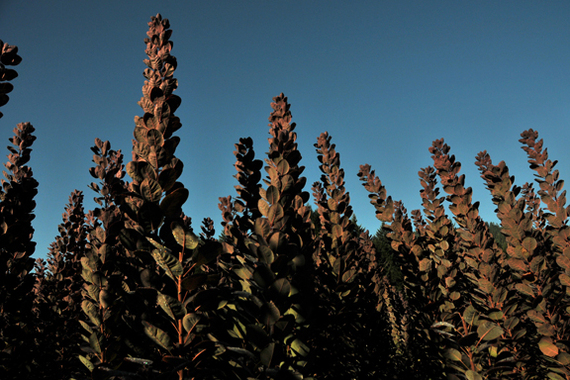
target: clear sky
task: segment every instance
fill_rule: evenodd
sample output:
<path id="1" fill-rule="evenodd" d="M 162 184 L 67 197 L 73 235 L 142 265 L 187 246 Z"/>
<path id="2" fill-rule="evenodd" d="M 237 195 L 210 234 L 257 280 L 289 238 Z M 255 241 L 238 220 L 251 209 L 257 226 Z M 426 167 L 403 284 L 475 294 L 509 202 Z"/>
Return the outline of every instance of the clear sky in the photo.
<path id="1" fill-rule="evenodd" d="M 37 129 L 31 164 L 39 184 L 35 223 L 36 257 L 44 257 L 56 234 L 68 196 L 75 188 L 85 192 L 86 209 L 93 208 L 90 174 L 94 138 L 108 140 L 130 160 L 134 116 L 143 114 L 137 103 L 141 95 L 145 35 L 150 17 L 159 13 L 170 20 L 174 44 L 172 54 L 178 58 L 177 77 L 182 105 L 176 112 L 182 121 L 181 142 L 176 153 L 186 166 L 181 179 L 191 193 L 184 209 L 197 229 L 205 216 L 215 220 L 217 233 L 221 232 L 218 197 L 235 194 L 233 145 L 241 137 L 252 136 L 258 159 L 266 153 L 271 98 L 283 92 L 289 99 L 308 181 L 306 191 L 320 177 L 314 144 L 319 133 L 328 130 L 337 146 L 356 217 L 372 234 L 380 225 L 356 174 L 361 164 L 370 163 L 393 198 L 402 200 L 409 211 L 421 207 L 417 170 L 432 164 L 428 149 L 434 139 L 443 137 L 463 166 L 467 186 L 472 186 L 484 220 L 496 221 L 493 205 L 473 162 L 478 151 L 487 150 L 495 163 L 505 159 L 520 186 L 534 178 L 518 141 L 520 132 L 529 128 L 538 130 L 564 179 L 570 176 L 570 131 L 570 1 L 332 1 L 234 1 L 118 1 L 0 0 L 0 40 L 18 46 L 22 59 L 9 103 L 1 109 L 5 116 L 0 121 L 0 146 L 3 150 L 17 123 L 29 120 Z"/>

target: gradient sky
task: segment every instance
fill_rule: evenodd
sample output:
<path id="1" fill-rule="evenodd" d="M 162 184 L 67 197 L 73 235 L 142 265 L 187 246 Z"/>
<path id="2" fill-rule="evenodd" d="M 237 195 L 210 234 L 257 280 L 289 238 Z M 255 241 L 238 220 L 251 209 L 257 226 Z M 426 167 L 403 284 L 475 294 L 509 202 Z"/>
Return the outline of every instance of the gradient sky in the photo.
<path id="1" fill-rule="evenodd" d="M 462 167 L 484 219 L 496 222 L 493 204 L 474 164 L 476 153 L 487 149 L 495 163 L 505 159 L 520 186 L 534 178 L 518 141 L 520 133 L 529 128 L 538 130 L 564 179 L 569 177 L 570 101 L 570 1 L 306 1 L 162 1 L 67 1 L 47 0 L 28 1 L 0 0 L 0 39 L 18 47 L 22 59 L 9 103 L 1 109 L 5 116 L 0 121 L 0 148 L 7 144 L 17 123 L 29 120 L 37 130 L 30 164 L 39 183 L 35 222 L 36 257 L 44 257 L 55 236 L 70 193 L 76 188 L 85 192 L 85 209 L 93 208 L 90 170 L 95 137 L 110 141 L 113 149 L 121 149 L 129 162 L 135 115 L 144 115 L 137 103 L 141 95 L 145 35 L 150 17 L 159 13 L 170 20 L 178 66 L 176 73 L 182 105 L 176 112 L 183 125 L 176 154 L 186 165 L 181 179 L 191 194 L 184 208 L 197 230 L 203 218 L 211 217 L 221 233 L 218 197 L 235 194 L 234 144 L 241 137 L 252 136 L 258 159 L 266 153 L 271 99 L 282 92 L 288 96 L 307 178 L 307 192 L 320 175 L 314 144 L 319 133 L 328 130 L 337 146 L 355 214 L 361 224 L 373 233 L 380 225 L 356 174 L 361 164 L 370 163 L 393 198 L 402 200 L 409 211 L 421 207 L 417 170 L 432 164 L 428 149 L 434 139 L 445 138 Z"/>

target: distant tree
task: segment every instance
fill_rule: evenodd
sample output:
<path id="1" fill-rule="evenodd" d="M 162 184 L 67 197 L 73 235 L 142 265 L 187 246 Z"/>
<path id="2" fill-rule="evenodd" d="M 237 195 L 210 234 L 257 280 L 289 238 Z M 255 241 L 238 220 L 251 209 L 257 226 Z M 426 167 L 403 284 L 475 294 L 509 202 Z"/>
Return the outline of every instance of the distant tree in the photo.
<path id="1" fill-rule="evenodd" d="M 403 276 L 401 270 L 397 265 L 395 259 L 396 252 L 393 249 L 391 245 L 390 240 L 387 236 L 389 231 L 382 225 L 376 232 L 372 239 L 374 245 L 379 259 L 379 263 L 386 277 L 390 283 L 398 288 L 402 287 L 403 281 Z"/>
<path id="2" fill-rule="evenodd" d="M 502 229 L 501 225 L 498 224 L 493 222 L 486 222 L 488 228 L 498 246 L 504 251 L 506 251 L 507 245 L 506 238 L 504 234 L 502 233 Z"/>

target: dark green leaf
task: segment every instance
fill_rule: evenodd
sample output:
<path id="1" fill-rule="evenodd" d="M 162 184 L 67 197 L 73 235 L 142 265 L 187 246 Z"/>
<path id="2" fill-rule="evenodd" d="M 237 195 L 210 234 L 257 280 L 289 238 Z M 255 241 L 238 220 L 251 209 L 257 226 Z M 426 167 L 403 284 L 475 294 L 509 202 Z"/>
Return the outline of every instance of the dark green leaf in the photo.
<path id="1" fill-rule="evenodd" d="M 556 358 L 556 360 L 565 366 L 570 365 L 570 354 L 563 352 L 561 352 Z"/>
<path id="2" fill-rule="evenodd" d="M 266 217 L 268 216 L 269 208 L 270 207 L 268 203 L 263 199 L 260 198 L 258 201 L 258 209 L 262 215 Z"/>
<path id="3" fill-rule="evenodd" d="M 183 279 L 182 283 L 182 287 L 188 291 L 192 291 L 196 289 L 207 282 L 208 276 L 207 274 L 198 274 L 196 275 L 190 276 Z"/>
<path id="4" fill-rule="evenodd" d="M 101 322 L 98 308 L 91 302 L 85 299 L 82 303 L 82 308 L 85 313 L 90 319 L 93 324 L 98 328 L 101 326 Z"/>
<path id="5" fill-rule="evenodd" d="M 273 283 L 275 279 L 275 275 L 268 266 L 264 265 L 258 265 L 253 274 L 254 281 L 261 287 L 264 288 L 269 285 Z"/>
<path id="6" fill-rule="evenodd" d="M 146 321 L 142 321 L 146 335 L 152 339 L 156 343 L 167 350 L 171 350 L 171 340 L 166 332 Z"/>
<path id="7" fill-rule="evenodd" d="M 85 322 L 81 320 L 79 320 L 79 322 L 84 329 L 91 335 L 93 332 L 93 331 L 89 325 Z"/>
<path id="8" fill-rule="evenodd" d="M 275 349 L 275 343 L 271 343 L 265 347 L 260 353 L 260 357 L 261 363 L 267 367 L 270 367 L 274 353 Z"/>
<path id="9" fill-rule="evenodd" d="M 200 316 L 194 313 L 189 313 L 184 316 L 183 321 L 183 325 L 186 331 L 190 332 L 196 327 L 199 322 L 201 318 Z"/>
<path id="10" fill-rule="evenodd" d="M 261 326 L 255 324 L 251 324 L 246 326 L 247 340 L 253 344 L 260 349 L 266 346 L 270 341 L 270 339 L 267 333 Z"/>
<path id="11" fill-rule="evenodd" d="M 507 259 L 507 264 L 513 269 L 516 271 L 525 272 L 527 271 L 527 267 L 526 263 L 522 260 L 516 259 L 509 259 L 508 261 Z"/>
<path id="12" fill-rule="evenodd" d="M 152 146 L 162 146 L 164 142 L 163 134 L 159 131 L 155 129 L 149 129 L 147 133 L 146 139 L 146 143 Z"/>
<path id="13" fill-rule="evenodd" d="M 203 245 L 199 246 L 197 250 L 194 254 L 192 258 L 195 263 L 198 269 L 200 269 L 202 265 L 210 263 L 219 257 L 219 255 L 223 254 L 223 247 L 219 242 L 206 240 Z"/>
<path id="14" fill-rule="evenodd" d="M 138 211 L 139 223 L 143 228 L 147 232 L 155 231 L 159 228 L 163 221 L 163 214 L 159 206 L 155 203 L 148 202 L 144 202 Z"/>
<path id="15" fill-rule="evenodd" d="M 497 324 L 487 321 L 483 321 L 479 326 L 477 330 L 480 339 L 485 340 L 492 340 L 497 338 L 501 336 L 504 332 Z"/>
<path id="16" fill-rule="evenodd" d="M 175 281 L 177 281 L 177 278 L 183 274 L 183 269 L 181 264 L 166 248 L 150 238 L 146 238 L 157 248 L 152 251 L 152 255 L 158 265 L 165 270 L 166 274 L 170 277 Z"/>
<path id="17" fill-rule="evenodd" d="M 502 311 L 498 310 L 497 310 L 490 313 L 489 313 L 488 317 L 493 320 L 498 321 L 498 320 L 502 320 L 504 316 L 504 314 Z"/>
<path id="18" fill-rule="evenodd" d="M 139 242 L 144 238 L 142 234 L 134 229 L 126 228 L 122 228 L 120 231 L 119 238 L 121 242 L 125 248 L 132 251 L 136 250 L 141 243 Z"/>
<path id="19" fill-rule="evenodd" d="M 522 242 L 522 247 L 526 249 L 529 253 L 532 253 L 536 248 L 538 244 L 537 243 L 536 239 L 532 237 L 526 237 Z"/>
<path id="20" fill-rule="evenodd" d="M 180 216 L 181 212 L 182 206 L 186 201 L 188 199 L 189 193 L 187 189 L 183 187 L 180 187 L 165 196 L 161 202 L 160 207 L 162 211 L 167 218 L 175 218 Z"/>
<path id="21" fill-rule="evenodd" d="M 290 293 L 291 289 L 291 285 L 289 281 L 285 278 L 279 278 L 272 284 L 272 288 L 280 295 L 283 297 L 288 297 Z"/>
<path id="22" fill-rule="evenodd" d="M 473 332 L 470 333 L 460 338 L 457 342 L 460 346 L 464 347 L 468 347 L 473 345 L 477 342 L 479 338 L 477 333 L 473 331 Z"/>
<path id="23" fill-rule="evenodd" d="M 454 361 L 461 361 L 462 357 L 461 353 L 457 350 L 453 348 L 450 348 L 446 351 L 445 356 L 446 357 Z"/>
<path id="24" fill-rule="evenodd" d="M 258 257 L 259 260 L 268 264 L 269 264 L 273 263 L 274 259 L 274 254 L 272 250 L 269 247 L 265 246 L 260 246 L 258 249 L 258 253 L 260 254 Z"/>
<path id="25" fill-rule="evenodd" d="M 561 254 L 556 257 L 556 261 L 559 266 L 565 271 L 570 270 L 570 258 L 569 258 L 563 254 Z"/>
<path id="26" fill-rule="evenodd" d="M 562 285 L 568 287 L 570 287 L 570 277 L 564 273 L 559 275 L 559 279 Z"/>
<path id="27" fill-rule="evenodd" d="M 262 322 L 268 326 L 270 326 L 274 324 L 278 321 L 280 317 L 280 313 L 279 310 L 272 301 L 267 302 L 262 309 Z"/>
<path id="28" fill-rule="evenodd" d="M 169 316 L 173 320 L 183 319 L 186 314 L 186 309 L 176 298 L 160 293 L 158 293 L 157 301 L 159 305 Z"/>
<path id="29" fill-rule="evenodd" d="M 89 338 L 90 347 L 94 350 L 93 351 L 100 354 L 101 352 L 101 345 L 99 339 L 99 338 L 96 333 L 93 333 Z"/>

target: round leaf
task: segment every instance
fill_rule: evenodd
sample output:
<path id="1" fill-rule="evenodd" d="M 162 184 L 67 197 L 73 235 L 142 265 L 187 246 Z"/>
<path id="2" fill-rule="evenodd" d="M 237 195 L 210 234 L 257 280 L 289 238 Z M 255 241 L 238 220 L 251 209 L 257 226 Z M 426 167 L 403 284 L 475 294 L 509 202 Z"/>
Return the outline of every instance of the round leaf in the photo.
<path id="1" fill-rule="evenodd" d="M 148 177 L 141 183 L 140 190 L 143 198 L 151 202 L 157 202 L 161 199 L 162 195 L 162 188 L 158 182 Z"/>
<path id="2" fill-rule="evenodd" d="M 501 336 L 504 332 L 499 326 L 494 323 L 488 321 L 484 321 L 484 322 L 480 324 L 477 330 L 480 339 L 485 340 L 492 340 L 497 338 Z"/>
<path id="3" fill-rule="evenodd" d="M 546 356 L 553 357 L 557 356 L 559 354 L 559 350 L 557 346 L 553 343 L 551 338 L 549 337 L 542 337 L 539 342 L 538 344 L 540 349 L 542 353 L 546 355 Z"/>

